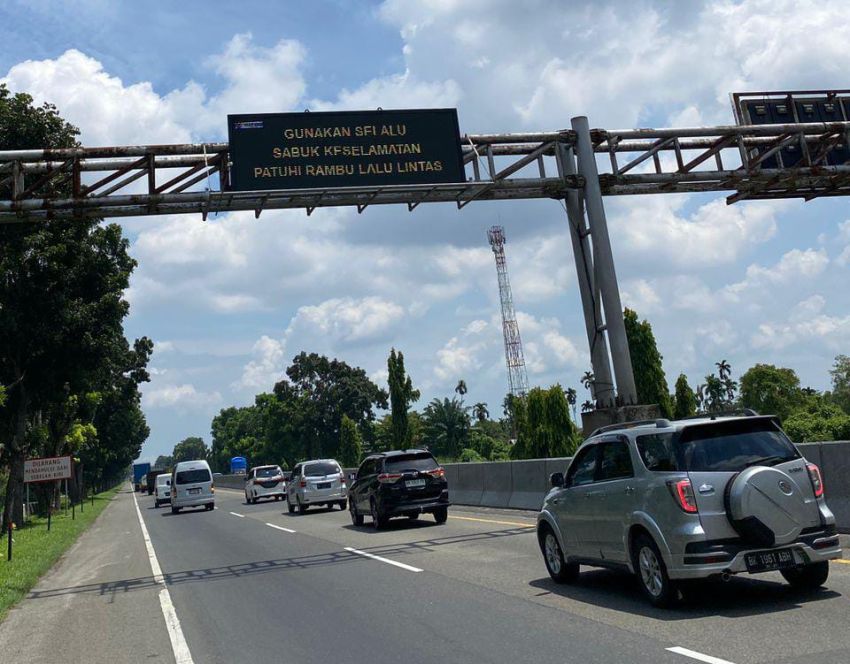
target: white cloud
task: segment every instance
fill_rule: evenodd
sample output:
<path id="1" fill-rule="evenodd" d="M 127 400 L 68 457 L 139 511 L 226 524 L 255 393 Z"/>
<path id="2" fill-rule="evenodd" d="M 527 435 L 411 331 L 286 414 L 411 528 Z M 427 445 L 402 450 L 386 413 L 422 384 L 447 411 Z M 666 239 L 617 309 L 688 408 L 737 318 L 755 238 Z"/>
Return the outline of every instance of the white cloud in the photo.
<path id="1" fill-rule="evenodd" d="M 283 377 L 285 359 L 284 355 L 285 343 L 264 334 L 255 344 L 252 350 L 253 359 L 244 367 L 241 378 L 232 385 L 237 391 L 244 390 L 251 390 L 255 393 L 268 390 Z"/>
<path id="2" fill-rule="evenodd" d="M 304 306 L 299 309 L 290 326 L 288 334 L 323 335 L 342 343 L 384 339 L 394 326 L 404 318 L 405 314 L 404 308 L 394 302 L 373 296 L 362 298 L 335 298 L 314 306 Z"/>
<path id="3" fill-rule="evenodd" d="M 175 408 L 179 410 L 205 409 L 221 402 L 222 398 L 220 392 L 206 392 L 197 390 L 192 383 L 149 388 L 144 390 L 142 402 L 146 408 Z"/>

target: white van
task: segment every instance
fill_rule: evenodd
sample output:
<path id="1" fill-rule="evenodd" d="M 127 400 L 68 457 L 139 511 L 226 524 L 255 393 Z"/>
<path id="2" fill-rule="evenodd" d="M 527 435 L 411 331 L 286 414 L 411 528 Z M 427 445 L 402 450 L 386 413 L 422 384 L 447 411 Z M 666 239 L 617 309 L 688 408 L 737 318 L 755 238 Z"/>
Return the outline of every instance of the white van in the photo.
<path id="1" fill-rule="evenodd" d="M 209 510 L 214 509 L 214 489 L 210 467 L 205 460 L 177 462 L 172 472 L 171 493 L 170 500 L 172 513 L 176 515 L 183 507 L 195 507 L 202 506 Z"/>
<path id="2" fill-rule="evenodd" d="M 161 474 L 156 476 L 155 487 L 155 507 L 158 508 L 162 504 L 170 502 L 171 474 Z"/>

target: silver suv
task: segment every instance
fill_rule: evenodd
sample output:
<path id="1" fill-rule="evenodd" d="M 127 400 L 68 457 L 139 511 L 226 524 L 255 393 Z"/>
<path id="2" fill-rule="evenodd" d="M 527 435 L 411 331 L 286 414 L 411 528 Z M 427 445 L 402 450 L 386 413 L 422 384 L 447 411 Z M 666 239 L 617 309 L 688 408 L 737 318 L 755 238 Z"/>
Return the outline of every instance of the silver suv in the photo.
<path id="1" fill-rule="evenodd" d="M 299 513 L 303 514 L 310 505 L 323 504 L 331 509 L 337 504 L 344 511 L 347 507 L 347 485 L 345 476 L 338 462 L 334 459 L 310 460 L 296 465 L 293 471 L 287 489 L 288 512 L 293 513 L 298 508 Z"/>
<path id="2" fill-rule="evenodd" d="M 667 420 L 621 424 L 596 430 L 575 454 L 566 474 L 555 473 L 538 519 L 538 539 L 548 572 L 559 583 L 575 581 L 581 564 L 624 569 L 637 575 L 644 593 L 655 606 L 666 606 L 678 597 L 678 581 L 716 576 L 728 580 L 732 574 L 778 570 L 791 585 L 803 588 L 816 588 L 826 583 L 830 559 L 842 557 L 834 517 L 826 504 L 819 467 L 805 460 L 771 416 L 702 417 L 671 422 Z"/>

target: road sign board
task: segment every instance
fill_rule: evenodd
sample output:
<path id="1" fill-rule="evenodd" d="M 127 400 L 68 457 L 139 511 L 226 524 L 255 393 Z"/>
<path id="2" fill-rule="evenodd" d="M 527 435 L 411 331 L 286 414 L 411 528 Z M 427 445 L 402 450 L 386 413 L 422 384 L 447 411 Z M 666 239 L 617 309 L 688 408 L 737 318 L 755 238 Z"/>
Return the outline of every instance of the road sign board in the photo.
<path id="1" fill-rule="evenodd" d="M 456 108 L 455 109 L 395 110 L 228 115 L 229 146 L 232 163 L 230 169 L 230 189 L 244 191 L 382 185 L 452 183 L 465 181 Z"/>
<path id="2" fill-rule="evenodd" d="M 63 456 L 61 457 L 50 457 L 29 459 L 25 460 L 24 475 L 24 483 L 33 483 L 68 479 L 72 477 L 71 468 L 71 456 Z"/>

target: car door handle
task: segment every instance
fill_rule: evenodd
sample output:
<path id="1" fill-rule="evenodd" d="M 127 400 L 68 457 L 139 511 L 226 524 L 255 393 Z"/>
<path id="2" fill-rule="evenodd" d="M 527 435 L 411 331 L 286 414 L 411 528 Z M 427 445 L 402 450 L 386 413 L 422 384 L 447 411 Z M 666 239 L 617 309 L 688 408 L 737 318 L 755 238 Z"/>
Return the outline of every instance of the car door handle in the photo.
<path id="1" fill-rule="evenodd" d="M 635 488 L 631 486 L 626 486 L 625 489 L 625 493 L 629 495 L 634 494 L 635 490 Z"/>

